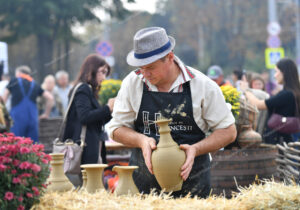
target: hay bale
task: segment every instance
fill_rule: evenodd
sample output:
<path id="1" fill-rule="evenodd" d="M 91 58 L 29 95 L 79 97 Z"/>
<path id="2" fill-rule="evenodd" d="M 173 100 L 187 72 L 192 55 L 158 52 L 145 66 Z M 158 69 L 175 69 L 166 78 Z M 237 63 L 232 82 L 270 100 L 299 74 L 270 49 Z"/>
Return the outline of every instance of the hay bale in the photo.
<path id="1" fill-rule="evenodd" d="M 63 210 L 105 209 L 120 209 L 124 210 L 129 209 L 141 209 L 145 210 L 150 209 L 161 209 L 165 210 L 170 209 L 222 209 L 226 210 L 237 209 L 299 209 L 300 205 L 300 187 L 296 185 L 286 185 L 272 181 L 260 181 L 260 184 L 254 184 L 247 188 L 239 188 L 240 192 L 235 194 L 231 200 L 221 196 L 211 196 L 206 199 L 183 197 L 185 198 L 172 199 L 169 195 L 165 194 L 155 195 L 156 194 L 146 195 L 124 196 L 116 196 L 104 190 L 98 192 L 94 194 L 90 194 L 85 191 L 70 191 L 62 193 L 47 193 L 41 198 L 40 203 L 34 206 L 31 210 L 50 210 L 54 209 Z"/>

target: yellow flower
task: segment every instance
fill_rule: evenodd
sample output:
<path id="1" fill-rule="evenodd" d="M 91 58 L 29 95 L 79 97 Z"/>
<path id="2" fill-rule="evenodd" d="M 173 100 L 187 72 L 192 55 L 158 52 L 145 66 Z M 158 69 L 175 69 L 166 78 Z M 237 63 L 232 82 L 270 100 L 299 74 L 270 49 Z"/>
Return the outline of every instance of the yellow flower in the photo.
<path id="1" fill-rule="evenodd" d="M 239 115 L 240 104 L 239 102 L 240 94 L 237 90 L 236 88 L 229 86 L 222 86 L 220 87 L 223 94 L 224 98 L 226 102 L 231 104 L 232 108 L 232 110 L 231 108 L 232 113 L 236 119 Z"/>
<path id="2" fill-rule="evenodd" d="M 117 97 L 116 96 L 120 88 L 122 81 L 120 80 L 110 79 L 108 80 L 104 80 L 101 85 L 101 88 L 99 92 L 99 100 L 101 104 L 106 104 L 109 98 Z"/>

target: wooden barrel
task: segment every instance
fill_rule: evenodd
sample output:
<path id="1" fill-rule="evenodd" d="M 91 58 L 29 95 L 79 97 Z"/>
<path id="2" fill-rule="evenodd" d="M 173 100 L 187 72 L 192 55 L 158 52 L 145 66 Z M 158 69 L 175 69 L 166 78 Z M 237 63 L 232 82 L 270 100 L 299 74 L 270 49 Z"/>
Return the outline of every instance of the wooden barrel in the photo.
<path id="1" fill-rule="evenodd" d="M 273 177 L 271 176 L 277 177 L 276 172 L 276 164 L 275 159 L 278 152 L 277 148 L 272 145 L 265 145 L 260 147 L 256 148 L 229 150 L 225 150 L 212 153 L 211 171 L 211 175 L 212 193 L 218 195 L 226 193 L 225 194 L 226 197 L 230 197 L 232 191 L 238 191 L 237 185 L 242 186 L 248 186 L 255 181 L 256 175 L 260 179 L 269 179 Z"/>
<path id="2" fill-rule="evenodd" d="M 62 117 L 56 117 L 58 118 L 41 119 L 39 122 L 39 143 L 44 144 L 46 153 L 51 153 L 52 151 L 52 143 L 57 136 L 62 122 Z"/>

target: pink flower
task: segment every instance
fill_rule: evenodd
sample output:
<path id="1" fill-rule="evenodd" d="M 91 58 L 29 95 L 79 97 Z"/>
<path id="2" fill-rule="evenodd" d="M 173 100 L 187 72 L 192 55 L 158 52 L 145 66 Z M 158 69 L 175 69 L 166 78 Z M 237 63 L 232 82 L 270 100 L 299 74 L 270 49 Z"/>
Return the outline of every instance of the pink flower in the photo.
<path id="1" fill-rule="evenodd" d="M 3 156 L 0 156 L 0 163 L 4 163 L 7 157 Z"/>
<path id="2" fill-rule="evenodd" d="M 43 153 L 39 152 L 34 153 L 39 157 L 43 156 L 42 155 L 42 154 Z"/>
<path id="3" fill-rule="evenodd" d="M 12 163 L 14 166 L 18 166 L 20 162 L 19 160 L 15 159 L 12 161 Z"/>
<path id="4" fill-rule="evenodd" d="M 33 191 L 38 191 L 38 188 L 34 186 L 32 188 Z"/>
<path id="5" fill-rule="evenodd" d="M 0 163 L 8 163 L 12 162 L 12 159 L 8 157 L 4 156 L 0 156 Z"/>
<path id="6" fill-rule="evenodd" d="M 47 159 L 49 161 L 53 160 L 52 159 L 50 155 L 46 154 L 45 153 L 44 158 Z"/>
<path id="7" fill-rule="evenodd" d="M 30 149 L 26 147 L 21 147 L 20 149 L 20 153 L 23 154 L 30 153 Z"/>
<path id="8" fill-rule="evenodd" d="M 8 157 L 6 157 L 5 162 L 6 163 L 11 163 L 12 161 L 12 159 Z"/>
<path id="9" fill-rule="evenodd" d="M 42 169 L 41 168 L 39 165 L 35 164 L 31 164 L 31 168 L 33 171 L 37 173 L 38 172 Z"/>
<path id="10" fill-rule="evenodd" d="M 34 144 L 32 147 L 32 149 L 35 153 L 44 151 L 44 145 L 42 144 Z"/>
<path id="11" fill-rule="evenodd" d="M 1 141 L 7 143 L 14 143 L 14 139 L 10 137 L 2 137 Z"/>
<path id="12" fill-rule="evenodd" d="M 23 138 L 19 139 L 19 140 L 18 144 L 23 145 L 30 145 L 34 142 L 29 138 Z"/>
<path id="13" fill-rule="evenodd" d="M 20 170 L 21 169 L 27 169 L 31 167 L 31 163 L 30 163 L 27 161 L 23 162 L 19 165 Z"/>
<path id="14" fill-rule="evenodd" d="M 50 162 L 46 159 L 42 159 L 42 161 L 44 164 L 48 164 Z"/>
<path id="15" fill-rule="evenodd" d="M 0 153 L 5 153 L 7 151 L 7 147 L 8 146 L 4 145 L 0 147 Z"/>
<path id="16" fill-rule="evenodd" d="M 16 136 L 12 133 L 5 133 L 5 135 L 1 134 L 4 136 L 6 136 L 13 139 L 13 137 L 14 137 Z"/>
<path id="17" fill-rule="evenodd" d="M 23 197 L 21 196 L 19 196 L 18 199 L 18 201 L 22 202 L 23 201 Z"/>
<path id="18" fill-rule="evenodd" d="M 5 171 L 6 169 L 8 167 L 2 164 L 0 164 L 0 171 Z"/>
<path id="19" fill-rule="evenodd" d="M 32 187 L 33 192 L 34 190 L 34 195 L 38 195 L 37 196 L 40 194 L 38 188 L 36 187 Z"/>
<path id="20" fill-rule="evenodd" d="M 19 152 L 18 147 L 17 145 L 7 145 L 7 150 L 13 154 L 17 154 Z"/>
<path id="21" fill-rule="evenodd" d="M 32 198 L 33 196 L 33 194 L 31 193 L 26 193 L 26 195 L 28 198 Z"/>
<path id="22" fill-rule="evenodd" d="M 13 175 L 17 173 L 17 170 L 13 169 L 11 172 Z"/>
<path id="23" fill-rule="evenodd" d="M 17 209 L 18 210 L 24 210 L 25 209 L 23 205 L 19 205 Z"/>
<path id="24" fill-rule="evenodd" d="M 32 177 L 32 174 L 28 173 L 24 173 L 20 175 L 21 178 L 26 177 Z"/>
<path id="25" fill-rule="evenodd" d="M 21 183 L 21 179 L 17 177 L 13 178 L 12 182 L 15 184 L 20 183 Z"/>
<path id="26" fill-rule="evenodd" d="M 42 184 L 43 189 L 44 188 L 47 188 L 47 185 L 46 184 Z"/>
<path id="27" fill-rule="evenodd" d="M 8 191 L 8 192 L 5 193 L 5 198 L 3 199 L 8 200 L 12 200 L 14 196 L 14 194 L 13 193 Z"/>

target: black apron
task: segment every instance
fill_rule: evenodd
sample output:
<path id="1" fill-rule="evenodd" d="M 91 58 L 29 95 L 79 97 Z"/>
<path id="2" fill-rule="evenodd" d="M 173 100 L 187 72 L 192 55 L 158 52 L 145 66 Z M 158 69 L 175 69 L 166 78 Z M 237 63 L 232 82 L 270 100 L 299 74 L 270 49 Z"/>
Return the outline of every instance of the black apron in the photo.
<path id="1" fill-rule="evenodd" d="M 172 121 L 169 125 L 171 129 L 171 137 L 179 144 L 187 144 L 191 145 L 205 138 L 205 134 L 203 132 L 197 125 L 193 117 L 192 100 L 189 82 L 183 83 L 183 92 L 178 93 L 154 92 L 148 90 L 145 84 L 144 85 L 142 99 L 137 118 L 134 124 L 137 132 L 144 134 L 155 139 L 158 144 L 159 134 L 158 129 L 154 122 L 161 117 L 172 118 Z M 185 196 L 190 192 L 192 196 L 207 197 L 210 192 L 210 164 L 209 155 L 205 154 L 195 158 L 193 167 L 187 180 L 183 182 L 182 190 L 173 193 L 173 197 Z M 148 170 L 143 157 L 141 149 L 137 148 L 133 148 L 130 160 L 130 165 L 136 165 L 140 167 L 133 174 L 133 179 L 139 190 L 141 192 L 148 194 L 150 193 L 151 189 L 161 190 L 161 189 L 154 176 Z"/>

